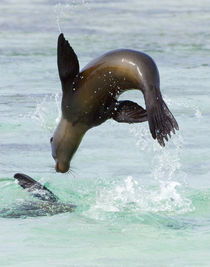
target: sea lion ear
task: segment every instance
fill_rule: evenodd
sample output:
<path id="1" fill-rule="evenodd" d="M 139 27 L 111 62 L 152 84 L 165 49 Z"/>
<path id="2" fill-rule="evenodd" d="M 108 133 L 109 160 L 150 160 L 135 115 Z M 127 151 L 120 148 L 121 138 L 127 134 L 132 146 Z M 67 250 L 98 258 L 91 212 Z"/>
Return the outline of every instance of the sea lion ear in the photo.
<path id="1" fill-rule="evenodd" d="M 66 83 L 72 83 L 75 77 L 79 72 L 79 64 L 77 56 L 67 40 L 65 40 L 64 35 L 61 33 L 58 38 L 57 53 L 57 61 L 59 76 L 62 84 L 63 90 Z"/>

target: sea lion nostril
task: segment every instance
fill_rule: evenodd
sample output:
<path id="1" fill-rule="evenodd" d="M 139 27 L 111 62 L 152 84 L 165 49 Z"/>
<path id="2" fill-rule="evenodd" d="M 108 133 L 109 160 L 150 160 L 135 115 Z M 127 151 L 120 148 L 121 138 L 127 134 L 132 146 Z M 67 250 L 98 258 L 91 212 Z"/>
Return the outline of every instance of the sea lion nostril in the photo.
<path id="1" fill-rule="evenodd" d="M 50 138 L 50 143 L 54 142 L 53 141 L 53 137 Z"/>

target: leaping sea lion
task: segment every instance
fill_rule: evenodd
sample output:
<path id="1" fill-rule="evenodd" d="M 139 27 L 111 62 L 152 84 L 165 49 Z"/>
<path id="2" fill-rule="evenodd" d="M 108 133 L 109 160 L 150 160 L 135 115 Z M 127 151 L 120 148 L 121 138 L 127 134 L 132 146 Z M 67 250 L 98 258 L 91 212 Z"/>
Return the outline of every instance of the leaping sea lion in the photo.
<path id="1" fill-rule="evenodd" d="M 111 118 L 118 122 L 131 123 L 143 122 L 148 120 L 150 131 L 154 139 L 157 139 L 161 146 L 165 146 L 164 139 L 168 142 L 168 136 L 171 137 L 171 132 L 175 133 L 175 129 L 178 130 L 178 125 L 176 121 L 163 99 L 160 90 L 159 73 L 156 65 L 152 58 L 146 54 L 138 51 L 127 49 L 120 49 L 111 51 L 93 60 L 79 72 L 79 64 L 77 56 L 67 40 L 65 40 L 64 35 L 60 34 L 58 38 L 57 55 L 57 60 L 59 75 L 61 82 L 63 94 L 62 99 L 62 117 L 57 127 L 51 140 L 52 155 L 56 163 L 56 171 L 64 173 L 69 170 L 70 162 L 80 143 L 85 133 L 91 128 L 99 125 Z M 126 91 L 132 89 L 137 89 L 142 92 L 145 100 L 146 110 L 137 104 L 131 101 L 117 101 L 119 95 Z"/>

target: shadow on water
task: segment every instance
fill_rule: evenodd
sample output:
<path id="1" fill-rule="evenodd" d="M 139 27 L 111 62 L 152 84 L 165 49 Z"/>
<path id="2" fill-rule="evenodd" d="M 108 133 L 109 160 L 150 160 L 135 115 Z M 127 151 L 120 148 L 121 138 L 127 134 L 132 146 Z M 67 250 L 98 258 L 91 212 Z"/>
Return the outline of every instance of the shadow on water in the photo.
<path id="1" fill-rule="evenodd" d="M 62 213 L 72 212 L 75 210 L 76 206 L 71 204 L 67 204 L 56 202 L 58 203 L 54 203 L 47 201 L 48 202 L 40 201 L 35 201 L 27 202 L 22 201 L 19 203 L 17 203 L 10 207 L 4 208 L 0 211 L 0 217 L 5 218 L 24 218 L 31 217 L 46 216 L 50 216 Z"/>

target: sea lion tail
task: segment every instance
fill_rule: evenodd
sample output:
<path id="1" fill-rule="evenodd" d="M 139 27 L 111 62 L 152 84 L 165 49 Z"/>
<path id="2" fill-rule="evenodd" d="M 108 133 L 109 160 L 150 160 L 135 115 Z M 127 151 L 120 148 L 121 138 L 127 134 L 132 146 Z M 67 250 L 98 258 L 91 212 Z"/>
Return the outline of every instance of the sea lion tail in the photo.
<path id="1" fill-rule="evenodd" d="M 17 179 L 19 185 L 24 189 L 25 189 L 32 194 L 32 196 L 40 199 L 44 201 L 57 202 L 58 200 L 58 199 L 51 191 L 41 184 L 33 179 L 29 176 L 21 173 L 16 173 L 14 176 L 15 179 Z"/>
<path id="2" fill-rule="evenodd" d="M 165 146 L 164 138 L 167 142 L 168 140 L 168 136 L 171 137 L 171 133 L 172 131 L 175 135 L 175 130 L 179 130 L 178 124 L 176 120 L 172 114 L 164 101 L 162 97 L 159 89 L 156 89 L 156 95 L 152 100 L 148 101 L 146 101 L 147 113 L 150 131 L 152 135 L 153 138 L 158 140 L 158 141 L 161 146 Z"/>

